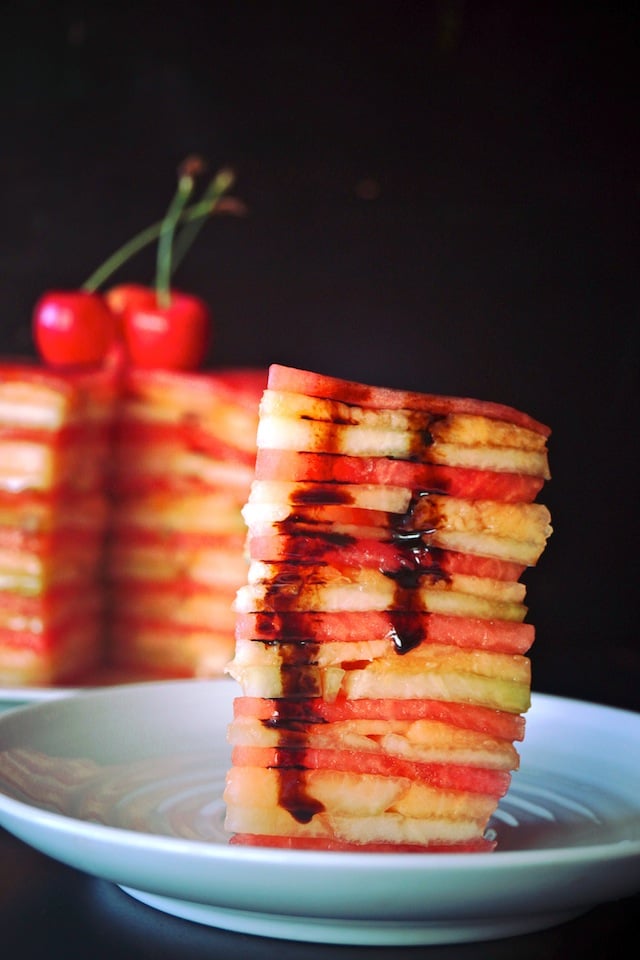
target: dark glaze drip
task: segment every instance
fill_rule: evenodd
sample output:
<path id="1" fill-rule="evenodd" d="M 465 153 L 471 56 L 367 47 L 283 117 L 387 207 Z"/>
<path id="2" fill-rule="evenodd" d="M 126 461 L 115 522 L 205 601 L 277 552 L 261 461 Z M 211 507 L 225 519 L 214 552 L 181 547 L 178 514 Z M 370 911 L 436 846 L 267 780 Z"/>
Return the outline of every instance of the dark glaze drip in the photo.
<path id="1" fill-rule="evenodd" d="M 265 726 L 272 728 L 276 728 L 280 726 L 293 729 L 307 727 L 311 724 L 328 722 L 318 715 L 314 708 L 315 700 L 302 698 L 277 701 L 277 705 L 273 710 L 271 717 L 262 721 Z"/>
<path id="2" fill-rule="evenodd" d="M 344 547 L 356 543 L 356 537 L 349 534 L 329 532 L 325 531 L 305 530 L 304 534 L 298 534 L 296 531 L 298 521 L 293 515 L 286 519 L 275 524 L 279 533 L 284 535 L 289 534 L 297 536 L 301 543 L 314 541 L 320 544 L 326 544 L 331 546 Z"/>
<path id="3" fill-rule="evenodd" d="M 299 823 L 309 823 L 314 815 L 326 809 L 322 803 L 309 795 L 306 784 L 306 770 L 303 762 L 296 766 L 278 767 L 278 803 Z M 260 721 L 267 729 L 277 730 L 279 747 L 296 748 L 301 751 L 301 760 L 304 760 L 304 748 L 307 742 L 309 723 L 325 723 L 321 718 L 307 718 L 303 709 L 298 709 L 298 701 L 283 700 L 283 713 Z"/>
<path id="4" fill-rule="evenodd" d="M 313 486 L 297 490 L 291 502 L 295 504 L 322 504 L 347 505 L 352 503 L 353 499 L 351 495 L 343 489 L 336 488 L 335 484 L 327 483 L 314 483 Z"/>
<path id="5" fill-rule="evenodd" d="M 302 664 L 290 663 L 285 660 L 280 666 L 281 676 L 282 696 L 296 698 L 312 698 L 320 695 L 317 676 L 314 666 L 307 663 Z M 285 652 L 285 659 L 288 654 Z"/>
<path id="6" fill-rule="evenodd" d="M 420 610 L 418 591 L 425 578 L 444 580 L 450 578 L 439 561 L 442 551 L 430 545 L 429 538 L 438 527 L 437 518 L 431 513 L 429 525 L 417 528 L 414 523 L 416 507 L 422 499 L 440 491 L 419 490 L 414 492 L 406 513 L 401 516 L 389 514 L 390 538 L 400 550 L 402 561 L 395 569 L 380 569 L 384 575 L 396 583 L 393 607 L 389 614 L 391 624 L 389 635 L 397 654 L 403 654 L 415 648 L 424 638 L 421 629 L 410 627 L 412 618 L 405 614 Z M 295 617 L 296 593 L 292 588 L 304 578 L 304 563 L 290 563 L 268 586 L 268 595 L 277 595 L 279 608 L 289 612 L 288 628 L 276 615 L 261 614 L 260 623 L 263 642 L 278 644 L 281 662 L 282 696 L 300 696 L 300 679 L 295 668 L 312 662 L 310 655 L 313 643 L 312 638 L 300 637 L 301 630 Z M 318 484 L 316 489 L 300 491 L 299 497 L 309 502 L 326 503 L 345 503 L 351 500 L 330 484 Z M 354 542 L 355 538 L 341 534 L 305 532 L 307 538 L 340 546 Z M 291 518 L 278 524 L 281 532 L 295 532 L 295 521 Z M 286 602 L 287 594 L 291 595 L 291 606 Z"/>
<path id="7" fill-rule="evenodd" d="M 425 413 L 415 413 L 410 420 L 410 429 L 413 428 L 411 435 L 412 439 L 411 445 L 406 459 L 415 462 L 420 462 L 423 458 L 423 451 L 433 445 L 435 439 L 430 428 L 440 421 L 446 419 L 446 415 L 430 415 L 425 418 Z"/>
<path id="8" fill-rule="evenodd" d="M 282 590 L 294 585 L 300 581 L 300 573 L 299 569 L 292 570 L 288 569 L 281 572 L 270 581 L 268 592 L 270 596 L 279 595 Z"/>
<path id="9" fill-rule="evenodd" d="M 278 772 L 279 782 L 279 803 L 298 823 L 307 823 L 311 821 L 314 815 L 321 812 L 325 809 L 324 805 L 310 796 L 307 790 L 305 780 L 305 768 L 301 767 L 295 767 L 279 768 Z"/>
<path id="10" fill-rule="evenodd" d="M 307 635 L 303 616 L 296 616 L 296 612 L 289 612 L 285 620 L 276 614 L 258 614 L 256 618 L 257 631 L 262 639 L 267 636 L 272 638 L 273 643 L 297 640 L 313 639 Z"/>
<path id="11" fill-rule="evenodd" d="M 354 417 L 344 417 L 332 416 L 331 420 L 331 424 L 340 426 L 349 425 L 353 425 L 357 424 L 358 420 Z M 300 417 L 301 420 L 314 420 L 314 417 L 307 415 L 302 414 Z"/>
<path id="12" fill-rule="evenodd" d="M 398 570 L 382 570 L 381 572 L 395 582 L 393 609 L 390 613 L 392 628 L 390 635 L 396 652 L 401 655 L 417 647 L 424 639 L 421 628 L 411 628 L 411 616 L 407 617 L 405 613 L 420 610 L 418 590 L 425 577 L 443 580 L 450 579 L 439 561 L 442 552 L 429 544 L 428 538 L 437 528 L 437 522 L 432 521 L 428 527 L 416 529 L 413 522 L 416 506 L 421 499 L 430 495 L 432 491 L 415 491 L 405 515 L 395 520 L 392 532 L 392 540 L 402 548 L 406 564 Z M 399 617 L 394 611 L 402 611 L 403 615 Z"/>
<path id="13" fill-rule="evenodd" d="M 275 641 L 280 634 L 279 623 L 279 619 L 276 615 L 264 613 L 256 613 L 256 623 L 258 632 L 262 635 L 272 635 Z"/>
<path id="14" fill-rule="evenodd" d="M 277 647 L 280 658 L 288 668 L 317 664 L 317 655 L 318 645 L 315 641 L 297 638 L 293 640 L 286 641 L 281 638 L 271 640 L 256 640 L 253 642 L 261 642 L 266 647 Z"/>
<path id="15" fill-rule="evenodd" d="M 415 529 L 414 518 L 416 505 L 429 491 L 415 491 L 405 517 L 389 514 L 390 540 L 400 548 L 402 561 L 398 569 L 380 571 L 396 582 L 393 609 L 389 613 L 389 637 L 397 654 L 404 654 L 418 646 L 424 639 L 423 628 L 415 626 L 411 612 L 419 609 L 418 589 L 426 576 L 444 579 L 447 575 L 439 563 L 439 551 L 429 545 L 429 537 L 438 526 L 435 520 L 425 529 Z M 287 564 L 289 571 L 269 585 L 269 593 L 278 593 L 279 608 L 289 614 L 285 624 L 277 614 L 261 614 L 258 621 L 263 644 L 277 646 L 280 660 L 281 694 L 284 703 L 320 696 L 313 667 L 317 646 L 312 637 L 306 638 L 303 634 L 310 632 L 296 616 L 296 593 L 290 589 L 304 576 L 304 563 Z M 306 784 L 304 758 L 307 726 L 297 718 L 279 716 L 262 722 L 279 733 L 279 747 L 294 747 L 293 753 L 299 753 L 300 763 L 277 768 L 279 780 L 279 804 L 298 822 L 307 823 L 325 807 L 309 794 Z M 298 490 L 293 504 L 351 504 L 353 498 L 329 482 Z M 420 450 L 434 442 L 428 429 L 417 432 L 410 458 L 420 459 Z M 356 539 L 338 534 L 318 533 L 317 538 L 335 546 L 347 545 Z M 296 533 L 297 516 L 293 514 L 278 526 L 282 533 Z M 357 668 L 366 664 L 344 664 L 345 668 Z M 287 603 L 287 595 L 291 596 L 291 604 Z"/>

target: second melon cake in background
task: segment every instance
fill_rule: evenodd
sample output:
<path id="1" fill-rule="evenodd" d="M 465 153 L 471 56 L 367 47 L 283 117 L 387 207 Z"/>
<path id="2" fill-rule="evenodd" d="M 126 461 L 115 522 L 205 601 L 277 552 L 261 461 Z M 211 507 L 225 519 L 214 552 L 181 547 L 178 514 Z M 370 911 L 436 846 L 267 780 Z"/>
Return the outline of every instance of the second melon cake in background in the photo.
<path id="1" fill-rule="evenodd" d="M 228 732 L 233 753 L 225 791 L 226 825 L 233 843 L 337 850 L 428 851 L 489 851 L 496 845 L 486 828 L 520 761 L 515 744 L 523 738 L 531 687 L 529 652 L 535 629 L 526 619 L 524 570 L 538 561 L 551 531 L 549 511 L 535 499 L 548 477 L 547 427 L 525 414 L 496 403 L 377 388 L 273 364 L 260 408 L 255 478 L 244 510 L 250 566 L 236 599 L 236 649 L 228 670 L 241 686 Z"/>
<path id="2" fill-rule="evenodd" d="M 241 513 L 254 472 L 259 399 L 266 383 L 266 370 L 245 369 L 190 373 L 128 368 L 123 375 L 122 392 L 116 428 L 111 478 L 112 504 L 107 558 L 108 610 L 107 638 L 110 667 L 149 676 L 210 676 L 220 674 L 234 651 L 234 618 L 232 605 L 237 589 L 246 578 L 247 562 L 244 552 L 246 529 Z"/>
<path id="3" fill-rule="evenodd" d="M 118 383 L 112 369 L 84 371 L 50 371 L 28 362 L 7 361 L 0 364 L 0 684 L 12 687 L 76 682 L 103 663 L 103 612 L 102 561 L 109 514 L 106 468 L 109 458 L 111 431 Z"/>

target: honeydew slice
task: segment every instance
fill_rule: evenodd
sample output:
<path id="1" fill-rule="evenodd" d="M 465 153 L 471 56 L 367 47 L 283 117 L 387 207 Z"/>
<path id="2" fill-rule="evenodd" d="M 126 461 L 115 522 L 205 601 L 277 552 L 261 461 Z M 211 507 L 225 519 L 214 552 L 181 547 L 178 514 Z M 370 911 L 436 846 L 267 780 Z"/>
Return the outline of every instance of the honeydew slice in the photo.
<path id="1" fill-rule="evenodd" d="M 175 533 L 216 534 L 247 533 L 236 497 L 226 491 L 189 492 L 178 497 L 169 489 L 148 490 L 142 496 L 126 498 L 119 503 L 117 513 L 113 520 L 113 529 L 118 535 L 130 528 L 138 528 Z"/>
<path id="2" fill-rule="evenodd" d="M 0 492 L 0 527 L 4 530 L 10 529 L 23 532 L 27 535 L 42 535 L 67 531 L 71 534 L 75 531 L 91 531 L 104 528 L 107 515 L 107 502 L 101 494 L 79 494 L 75 496 L 60 496 L 35 493 L 26 493 L 19 496 Z"/>
<path id="3" fill-rule="evenodd" d="M 246 463 L 213 457 L 204 452 L 185 449 L 183 444 L 171 442 L 156 442 L 152 444 L 120 443 L 117 449 L 117 467 L 115 479 L 116 490 L 125 490 L 131 487 L 158 487 L 160 477 L 164 481 L 164 485 L 174 489 L 190 483 L 209 488 L 221 487 L 230 489 L 243 505 L 253 478 L 253 468 Z"/>
<path id="4" fill-rule="evenodd" d="M 328 453 L 364 457 L 378 457 L 382 456 L 489 471 L 518 473 L 549 478 L 547 451 L 516 448 L 464 445 L 437 440 L 426 442 L 421 435 L 357 425 L 328 423 L 267 415 L 259 420 L 257 442 L 259 448 L 304 451 L 314 453 Z"/>
<path id="5" fill-rule="evenodd" d="M 500 403 L 461 397 L 454 397 L 368 385 L 306 370 L 275 364 L 269 367 L 268 389 L 299 393 L 320 398 L 331 398 L 373 409 L 407 409 L 415 411 L 427 411 L 431 414 L 447 415 L 453 413 L 472 413 L 524 426 L 547 437 L 551 431 L 547 426 L 518 410 Z"/>
<path id="6" fill-rule="evenodd" d="M 5 438 L 0 441 L 2 455 L 0 459 L 0 489 L 15 494 L 30 491 L 48 492 L 64 486 L 86 492 L 102 487 L 104 482 L 104 466 L 106 447 L 101 441 L 87 442 L 81 445 L 54 446 L 45 441 L 21 439 L 9 440 Z"/>
<path id="7" fill-rule="evenodd" d="M 261 370 L 245 370 L 233 386 L 226 375 L 187 373 L 157 370 L 130 370 L 127 374 L 120 412 L 121 421 L 158 425 L 195 426 L 201 431 L 255 457 L 255 441 L 258 418 L 258 402 L 266 378 Z"/>
<path id="8" fill-rule="evenodd" d="M 348 670 L 336 666 L 324 668 L 308 665 L 290 669 L 285 666 L 241 666 L 232 661 L 226 669 L 241 685 L 245 696 L 264 698 L 294 696 L 318 696 L 330 701 L 342 696 L 357 699 L 429 699 L 474 704 L 517 714 L 525 713 L 530 705 L 530 690 L 528 682 L 449 669 L 444 665 L 438 670 L 425 671 L 417 660 L 409 661 L 396 656 L 396 664 L 387 659 L 374 661 Z"/>
<path id="9" fill-rule="evenodd" d="M 493 677 L 525 683 L 530 681 L 530 661 L 526 656 L 489 651 L 468 649 L 442 644 L 423 643 L 401 656 L 397 655 L 389 645 L 380 648 L 380 653 L 372 656 L 375 647 L 370 647 L 366 657 L 357 656 L 362 645 L 357 642 L 341 644 L 291 645 L 301 651 L 299 657 L 287 650 L 288 644 L 266 645 L 259 641 L 240 641 L 233 667 L 256 666 L 282 667 L 291 671 L 296 667 L 317 666 L 322 668 L 336 666 L 355 672 L 367 669 L 371 663 L 379 663 L 381 668 L 394 672 L 406 670 L 432 672 L 453 670 L 486 677 Z M 372 646 L 382 641 L 371 641 Z"/>
<path id="10" fill-rule="evenodd" d="M 280 836 L 337 839 L 344 842 L 361 844 L 380 842 L 397 845 L 410 844 L 420 846 L 430 843 L 461 843 L 476 839 L 483 828 L 476 820 L 469 820 L 441 818 L 411 818 L 394 812 L 365 816 L 348 817 L 326 812 L 316 813 L 308 823 L 301 823 L 281 807 L 265 808 L 230 804 L 227 808 L 226 823 L 227 829 L 236 833 L 263 834 Z"/>
<path id="11" fill-rule="evenodd" d="M 510 742 L 434 721 L 352 720 L 323 724 L 298 725 L 291 730 L 265 726 L 259 719 L 241 716 L 231 723 L 228 730 L 228 739 L 232 746 L 294 747 L 317 749 L 337 749 L 362 751 L 366 753 L 381 753 L 419 762 L 455 764 L 505 770 L 517 769 L 519 761 L 518 753 Z"/>
<path id="12" fill-rule="evenodd" d="M 127 617 L 125 611 L 121 611 L 119 617 L 110 624 L 109 661 L 111 665 L 122 669 L 139 671 L 145 677 L 153 676 L 220 677 L 233 654 L 233 631 L 223 624 L 221 629 L 217 629 L 217 623 L 212 626 L 190 627 L 166 619 L 162 622 L 142 620 Z"/>
<path id="13" fill-rule="evenodd" d="M 113 545 L 109 553 L 107 569 L 109 577 L 113 582 L 132 581 L 152 581 L 159 585 L 180 578 L 187 578 L 197 584 L 209 585 L 213 588 L 225 587 L 235 591 L 238 585 L 246 578 L 247 562 L 243 555 L 243 541 L 240 536 L 227 538 L 225 543 L 220 537 L 217 543 L 203 545 L 197 536 L 191 545 L 184 535 L 177 544 L 169 538 L 159 538 L 158 544 L 142 544 L 130 543 L 123 539 Z"/>
<path id="14" fill-rule="evenodd" d="M 325 422 L 335 425 L 365 426 L 386 431 L 396 431 L 412 434 L 428 431 L 431 438 L 459 444 L 518 448 L 528 450 L 544 450 L 546 446 L 546 437 L 538 432 L 509 422 L 477 414 L 451 412 L 446 415 L 414 410 L 381 408 L 365 408 L 354 404 L 297 393 L 267 389 L 263 394 L 260 406 L 260 418 L 264 419 L 270 416 Z"/>
<path id="15" fill-rule="evenodd" d="M 341 815 L 353 817 L 376 816 L 388 811 L 418 819 L 438 818 L 485 821 L 492 815 L 495 805 L 494 797 L 465 791 L 443 790 L 402 778 L 352 772 L 316 769 L 299 772 L 300 786 L 306 796 Z M 238 766 L 229 771 L 224 793 L 225 802 L 234 806 L 244 805 L 247 797 L 251 797 L 255 807 L 277 808 L 282 784 L 280 773 L 276 770 L 263 767 Z"/>
<path id="16" fill-rule="evenodd" d="M 273 583 L 261 582 L 244 584 L 237 592 L 234 607 L 238 613 L 287 611 L 292 610 L 319 612 L 346 611 L 381 611 L 410 609 L 416 612 L 423 611 L 448 615 L 507 620 L 521 622 L 526 615 L 527 609 L 523 603 L 515 600 L 499 598 L 499 593 L 483 594 L 482 586 L 487 583 L 486 578 L 465 577 L 459 590 L 445 580 L 417 586 L 411 590 L 411 603 L 407 603 L 401 588 L 397 588 L 393 581 L 370 569 L 354 572 L 354 579 L 324 583 L 311 583 L 298 579 L 288 584 L 282 583 L 276 588 Z M 504 581 L 489 581 L 503 587 Z"/>
<path id="17" fill-rule="evenodd" d="M 219 631 L 229 630 L 233 634 L 234 616 L 232 608 L 233 590 L 221 587 L 215 590 L 208 586 L 195 585 L 178 580 L 167 584 L 147 582 L 144 586 L 129 582 L 111 584 L 110 594 L 120 617 L 155 624 L 170 622 L 178 627 L 188 627 L 196 629 L 215 629 Z"/>
<path id="18" fill-rule="evenodd" d="M 414 532 L 423 536 L 425 541 L 444 548 L 506 559 L 533 565 L 542 553 L 552 532 L 548 507 L 537 503 L 508 503 L 486 500 L 470 500 L 436 494 L 414 498 L 413 492 L 405 488 L 373 485 L 343 484 L 326 485 L 311 483 L 272 481 L 255 481 L 252 485 L 249 500 L 242 512 L 251 532 L 262 532 L 276 524 L 299 519 L 300 508 L 305 511 L 301 518 L 318 516 L 320 506 L 332 507 L 335 519 L 348 518 L 351 510 L 372 511 L 369 516 L 365 513 L 359 515 L 365 527 L 382 526 L 398 537 L 407 536 Z M 402 518 L 395 524 L 389 514 Z M 333 533 L 346 532 L 340 525 Z M 324 517 L 332 515 L 325 510 Z"/>

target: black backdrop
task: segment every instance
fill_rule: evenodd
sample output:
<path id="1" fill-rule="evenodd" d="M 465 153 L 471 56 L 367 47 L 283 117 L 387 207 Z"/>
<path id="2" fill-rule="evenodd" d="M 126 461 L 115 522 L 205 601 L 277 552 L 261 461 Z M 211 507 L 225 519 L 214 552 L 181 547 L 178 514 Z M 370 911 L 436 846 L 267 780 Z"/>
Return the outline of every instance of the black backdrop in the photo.
<path id="1" fill-rule="evenodd" d="M 176 284 L 208 298 L 217 319 L 211 366 L 283 362 L 367 382 L 490 399 L 518 406 L 552 426 L 552 481 L 545 491 L 556 531 L 537 569 L 527 574 L 530 619 L 537 624 L 534 688 L 637 708 L 640 667 L 635 621 L 637 563 L 638 287 L 640 176 L 635 90 L 639 52 L 637 5 L 385 0 L 374 2 L 66 3 L 4 2 L 0 14 L 0 350 L 6 354 L 31 354 L 30 314 L 35 299 L 47 288 L 79 285 L 115 246 L 163 213 L 174 187 L 176 166 L 188 153 L 201 152 L 213 168 L 229 163 L 238 172 L 237 192 L 250 208 L 244 219 L 218 218 L 209 223 L 177 276 Z M 150 280 L 154 257 L 140 256 L 118 279 Z"/>

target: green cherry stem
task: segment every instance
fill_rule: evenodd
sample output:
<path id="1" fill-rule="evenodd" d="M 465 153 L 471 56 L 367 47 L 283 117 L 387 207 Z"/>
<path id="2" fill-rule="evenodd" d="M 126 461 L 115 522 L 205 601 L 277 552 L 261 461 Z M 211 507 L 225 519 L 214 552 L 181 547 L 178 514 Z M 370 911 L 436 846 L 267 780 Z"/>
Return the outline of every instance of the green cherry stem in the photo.
<path id="1" fill-rule="evenodd" d="M 173 248 L 172 273 L 175 272 L 206 222 L 206 217 L 188 219 L 184 216 L 181 221 L 182 225 L 176 236 Z M 217 173 L 201 196 L 200 203 L 206 204 L 211 211 L 215 210 L 220 200 L 227 191 L 233 186 L 235 179 L 234 173 L 230 169 L 224 168 Z"/>
<path id="2" fill-rule="evenodd" d="M 175 229 L 195 186 L 195 176 L 198 171 L 193 169 L 188 160 L 179 173 L 177 189 L 170 203 L 162 223 L 158 241 L 156 263 L 156 279 L 155 283 L 158 306 L 162 309 L 168 308 L 170 301 L 170 287 L 172 268 L 172 251 Z"/>
<path id="3" fill-rule="evenodd" d="M 143 249 L 159 239 L 165 222 L 164 218 L 142 230 L 114 252 L 108 259 L 90 275 L 82 285 L 81 289 L 88 292 L 95 292 L 126 262 Z M 224 192 L 233 183 L 233 176 L 227 171 L 221 171 L 217 177 L 229 176 L 227 185 L 214 194 L 213 200 L 203 198 L 191 205 L 183 209 L 179 222 L 183 224 L 197 224 L 199 229 L 213 212 Z M 173 270 L 186 253 L 189 245 L 183 240 L 179 245 L 184 247 L 177 258 L 173 257 Z"/>
<path id="4" fill-rule="evenodd" d="M 110 256 L 82 285 L 82 289 L 88 292 L 94 292 L 119 269 L 119 267 L 140 251 L 158 239 L 160 235 L 164 221 L 158 221 L 138 233 Z M 212 212 L 210 205 L 203 202 L 198 202 L 186 208 L 181 219 L 186 222 L 191 220 L 204 219 Z"/>

